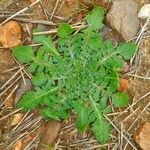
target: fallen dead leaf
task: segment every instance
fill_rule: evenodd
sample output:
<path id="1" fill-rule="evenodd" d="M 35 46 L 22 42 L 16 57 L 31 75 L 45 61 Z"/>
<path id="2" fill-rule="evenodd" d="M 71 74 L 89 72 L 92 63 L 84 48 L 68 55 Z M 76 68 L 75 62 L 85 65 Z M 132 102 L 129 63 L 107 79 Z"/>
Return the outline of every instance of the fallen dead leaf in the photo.
<path id="1" fill-rule="evenodd" d="M 129 85 L 129 81 L 126 79 L 120 79 L 119 84 L 118 91 L 121 92 L 126 91 L 128 89 Z"/>
<path id="2" fill-rule="evenodd" d="M 13 150 L 23 150 L 23 147 L 22 140 L 20 140 L 16 142 L 12 149 Z"/>
<path id="3" fill-rule="evenodd" d="M 23 114 L 22 113 L 19 113 L 15 114 L 11 122 L 11 126 L 15 126 L 16 125 L 20 122 L 23 116 Z"/>
<path id="4" fill-rule="evenodd" d="M 21 42 L 21 28 L 17 22 L 15 21 L 10 21 L 5 24 L 1 26 L 0 27 L 0 43 L 1 43 L 3 47 L 7 48 L 11 48 L 16 46 L 20 44 Z"/>

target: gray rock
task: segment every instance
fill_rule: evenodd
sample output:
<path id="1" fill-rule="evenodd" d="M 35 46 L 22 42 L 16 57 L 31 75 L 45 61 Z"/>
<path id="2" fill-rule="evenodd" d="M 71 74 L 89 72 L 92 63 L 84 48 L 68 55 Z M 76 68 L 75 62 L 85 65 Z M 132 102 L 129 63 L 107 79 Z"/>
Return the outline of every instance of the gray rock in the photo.
<path id="1" fill-rule="evenodd" d="M 107 20 L 110 25 L 120 33 L 125 40 L 129 40 L 133 38 L 135 36 L 139 29 L 140 25 L 138 17 L 138 4 L 133 0 L 115 0 L 113 3 L 111 10 L 108 12 L 107 16 Z"/>
<path id="2" fill-rule="evenodd" d="M 46 31 L 50 30 L 50 27 L 47 25 L 42 24 L 38 24 L 37 26 L 37 30 L 43 32 L 41 31 Z"/>
<path id="3" fill-rule="evenodd" d="M 16 92 L 15 103 L 17 103 L 22 96 L 23 95 L 28 91 L 32 89 L 32 84 L 30 79 L 26 78 L 25 77 L 26 86 L 22 78 L 20 81 L 20 86 Z"/>

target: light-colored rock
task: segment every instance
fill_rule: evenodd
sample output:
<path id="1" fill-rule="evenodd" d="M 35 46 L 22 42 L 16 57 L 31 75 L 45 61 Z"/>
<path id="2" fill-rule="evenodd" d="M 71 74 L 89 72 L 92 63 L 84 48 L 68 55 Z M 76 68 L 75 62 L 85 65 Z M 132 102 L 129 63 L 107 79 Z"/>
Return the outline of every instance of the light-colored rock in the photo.
<path id="1" fill-rule="evenodd" d="M 138 4 L 133 0 L 115 0 L 113 3 L 111 10 L 108 12 L 107 16 L 107 20 L 110 25 L 120 33 L 125 40 L 129 40 L 133 38 L 135 36 L 139 29 L 138 11 Z"/>
<path id="2" fill-rule="evenodd" d="M 140 10 L 138 14 L 138 17 L 142 19 L 148 19 L 146 18 L 150 17 L 150 4 L 145 4 Z"/>
<path id="3" fill-rule="evenodd" d="M 134 138 L 136 142 L 140 147 L 142 150 L 150 150 L 150 122 L 147 122 L 145 123 L 139 127 L 139 128 L 136 132 L 134 136 Z"/>

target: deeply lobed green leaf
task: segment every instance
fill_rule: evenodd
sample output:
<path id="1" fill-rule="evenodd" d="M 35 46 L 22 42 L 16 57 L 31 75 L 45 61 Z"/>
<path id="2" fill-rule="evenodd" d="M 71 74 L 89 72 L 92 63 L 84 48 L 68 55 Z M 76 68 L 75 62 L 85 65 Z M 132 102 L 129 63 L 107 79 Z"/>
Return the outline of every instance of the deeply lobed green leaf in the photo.
<path id="1" fill-rule="evenodd" d="M 33 76 L 32 81 L 34 88 L 33 90 L 25 94 L 18 103 L 18 107 L 21 107 L 25 110 L 39 109 L 42 116 L 46 119 L 54 119 L 58 120 L 63 119 L 67 119 L 71 110 L 76 113 L 76 126 L 80 132 L 91 126 L 92 131 L 96 138 L 100 143 L 104 143 L 108 140 L 111 128 L 110 124 L 105 119 L 104 115 L 111 112 L 109 105 L 109 101 L 111 100 L 115 107 L 123 107 L 128 105 L 128 97 L 123 93 L 117 93 L 119 76 L 118 71 L 123 65 L 124 61 L 130 59 L 135 51 L 135 44 L 131 43 L 122 43 L 115 47 L 109 40 L 103 41 L 98 32 L 96 31 L 103 27 L 104 11 L 102 8 L 98 7 L 94 9 L 87 15 L 86 20 L 88 27 L 80 31 L 74 35 L 74 32 L 69 25 L 64 23 L 59 26 L 57 35 L 58 39 L 55 45 L 50 37 L 44 36 L 35 36 L 34 41 L 43 45 L 36 51 L 28 46 L 20 46 L 13 49 L 13 54 L 19 62 L 28 64 L 27 68 Z"/>

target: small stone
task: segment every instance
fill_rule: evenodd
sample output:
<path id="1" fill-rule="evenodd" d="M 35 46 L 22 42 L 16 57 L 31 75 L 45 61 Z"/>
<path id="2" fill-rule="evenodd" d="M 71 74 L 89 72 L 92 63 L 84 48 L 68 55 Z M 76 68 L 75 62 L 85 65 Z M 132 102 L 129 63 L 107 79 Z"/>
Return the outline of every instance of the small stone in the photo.
<path id="1" fill-rule="evenodd" d="M 24 95 L 28 91 L 32 89 L 32 83 L 31 83 L 31 80 L 27 78 L 25 78 L 25 83 L 24 83 L 24 80 L 23 79 L 20 81 L 20 86 L 16 92 L 15 103 L 17 103 L 19 99 L 22 97 L 22 95 Z M 26 83 L 26 84 L 25 84 Z"/>
<path id="2" fill-rule="evenodd" d="M 145 4 L 140 10 L 138 14 L 138 17 L 142 19 L 148 19 L 146 18 L 150 17 L 150 4 Z"/>
<path id="3" fill-rule="evenodd" d="M 16 46 L 20 44 L 21 42 L 21 36 L 22 38 L 21 32 L 21 28 L 19 24 L 17 23 L 19 22 L 14 21 L 10 21 L 5 24 L 1 26 L 0 27 L 0 43 L 1 43 L 3 47 L 7 48 L 11 48 Z"/>
<path id="4" fill-rule="evenodd" d="M 23 114 L 22 113 L 19 113 L 15 114 L 12 120 L 10 125 L 13 126 L 17 125 L 21 120 L 23 116 Z"/>
<path id="5" fill-rule="evenodd" d="M 50 147 L 52 146 L 56 139 L 58 135 L 61 128 L 61 122 L 57 121 L 52 121 L 45 123 L 45 126 L 40 130 L 42 130 L 40 142 L 39 147 L 38 149 L 41 150 L 45 150 L 46 147 L 43 147 L 46 145 Z"/>
<path id="6" fill-rule="evenodd" d="M 138 4 L 133 0 L 115 0 L 113 3 L 111 10 L 108 12 L 107 16 L 107 20 L 110 25 L 116 30 L 120 33 L 125 40 L 129 40 L 133 38 L 137 33 L 139 29 L 140 26 L 138 16 Z"/>
<path id="7" fill-rule="evenodd" d="M 38 24 L 37 26 L 37 30 L 40 31 L 46 31 L 50 30 L 50 27 L 47 25 L 42 24 Z"/>
<path id="8" fill-rule="evenodd" d="M 134 136 L 134 139 L 139 146 L 142 150 L 150 150 L 150 122 L 147 122 L 145 123 L 139 127 L 139 128 L 136 132 Z"/>
<path id="9" fill-rule="evenodd" d="M 108 39 L 115 45 L 119 42 L 123 40 L 124 39 L 120 39 L 122 38 L 112 29 L 107 26 L 104 26 L 102 30 L 100 32 L 101 37 L 105 40 L 109 40 Z"/>

